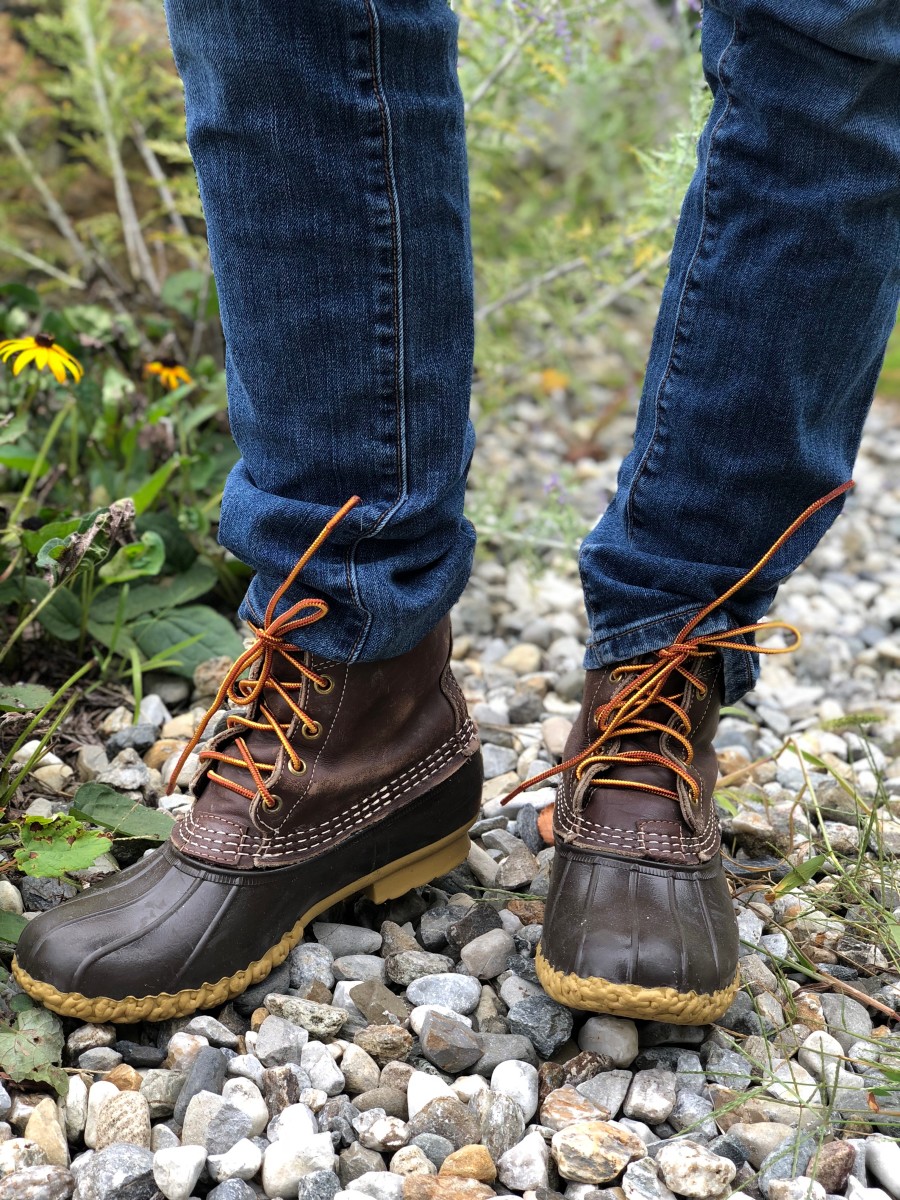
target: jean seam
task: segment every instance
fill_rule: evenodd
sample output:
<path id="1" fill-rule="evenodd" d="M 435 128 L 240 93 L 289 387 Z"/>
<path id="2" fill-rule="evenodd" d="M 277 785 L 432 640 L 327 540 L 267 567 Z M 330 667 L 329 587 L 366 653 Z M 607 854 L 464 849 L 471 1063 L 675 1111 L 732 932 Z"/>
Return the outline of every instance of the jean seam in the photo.
<path id="1" fill-rule="evenodd" d="M 706 242 L 709 229 L 708 210 L 710 183 L 710 170 L 716 137 L 733 106 L 726 79 L 722 75 L 724 63 L 738 36 L 738 22 L 734 20 L 732 35 L 719 57 L 716 68 L 718 78 L 726 97 L 725 108 L 711 133 L 705 163 L 702 214 L 696 245 L 689 264 L 679 299 L 675 326 L 665 371 L 656 391 L 654 406 L 654 426 L 649 442 L 629 484 L 627 500 L 625 506 L 625 523 L 628 536 L 633 537 L 636 520 L 635 515 L 636 493 L 638 485 L 646 469 L 653 451 L 658 447 L 662 424 L 664 391 L 675 369 L 676 354 L 685 336 L 684 323 L 689 295 L 692 291 L 694 273 L 698 258 Z"/>
<path id="2" fill-rule="evenodd" d="M 373 621 L 372 614 L 363 601 L 357 574 L 356 555 L 361 542 L 375 535 L 407 500 L 406 446 L 402 311 L 402 278 L 401 271 L 402 249 L 398 194 L 393 162 L 393 144 L 390 111 L 383 89 L 379 44 L 380 28 L 374 0 L 363 0 L 369 28 L 369 55 L 372 89 L 381 117 L 382 159 L 391 225 L 392 258 L 394 381 L 394 393 L 396 428 L 396 468 L 398 495 L 388 509 L 360 534 L 346 552 L 345 564 L 348 589 L 357 605 L 365 614 L 363 625 L 350 651 L 347 661 L 353 663 L 361 652 Z"/>

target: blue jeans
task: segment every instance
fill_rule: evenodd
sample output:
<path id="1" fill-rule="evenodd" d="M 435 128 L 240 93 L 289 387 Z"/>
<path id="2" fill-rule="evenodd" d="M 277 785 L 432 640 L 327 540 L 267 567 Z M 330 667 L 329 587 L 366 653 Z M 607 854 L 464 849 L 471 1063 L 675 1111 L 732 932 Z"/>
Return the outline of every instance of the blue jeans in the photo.
<path id="1" fill-rule="evenodd" d="M 332 613 L 297 641 L 340 661 L 375 660 L 404 653 L 456 603 L 470 571 L 475 536 L 462 508 L 474 438 L 468 415 L 474 329 L 464 121 L 455 68 L 457 21 L 445 0 L 255 0 L 166 0 L 170 36 L 185 87 L 189 145 L 196 165 L 224 325 L 231 426 L 242 457 L 225 485 L 220 541 L 257 571 L 242 612 L 259 621 L 273 592 L 331 513 L 354 492 L 363 499 L 316 555 L 284 605 L 308 595 L 327 599 Z M 580 565 L 591 631 L 586 666 L 608 664 L 667 645 L 689 617 L 735 582 L 806 505 L 849 478 L 900 292 L 900 9 L 892 0 L 706 0 L 702 64 L 715 100 L 698 147 L 698 166 L 682 209 L 638 414 L 634 448 L 621 467 L 617 496 L 581 548 Z M 705 623 L 704 633 L 757 621 L 839 512 L 837 501 L 808 521 L 755 580 Z M 735 702 L 755 681 L 756 655 L 726 651 L 726 701 Z"/>

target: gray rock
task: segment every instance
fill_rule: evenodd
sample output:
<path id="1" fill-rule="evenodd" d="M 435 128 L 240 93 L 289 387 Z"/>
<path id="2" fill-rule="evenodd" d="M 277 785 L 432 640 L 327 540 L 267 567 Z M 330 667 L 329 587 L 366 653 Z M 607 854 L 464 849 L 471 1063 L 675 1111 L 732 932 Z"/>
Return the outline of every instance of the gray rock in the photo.
<path id="1" fill-rule="evenodd" d="M 610 1016 L 592 1016 L 586 1020 L 578 1036 L 578 1048 L 607 1056 L 615 1067 L 624 1068 L 630 1066 L 638 1054 L 638 1033 L 634 1021 Z"/>
<path id="2" fill-rule="evenodd" d="M 142 755 L 154 745 L 158 736 L 158 726 L 147 722 L 142 722 L 128 727 L 113 734 L 107 739 L 105 747 L 108 755 L 114 757 L 118 755 L 122 750 L 131 749 Z"/>
<path id="3" fill-rule="evenodd" d="M 522 1034 L 485 1033 L 480 1035 L 482 1044 L 482 1055 L 471 1069 L 472 1073 L 488 1078 L 501 1063 L 511 1060 L 519 1060 L 535 1067 L 538 1065 L 538 1058 L 533 1044 L 529 1038 Z"/>
<path id="4" fill-rule="evenodd" d="M 743 1091 L 749 1086 L 752 1076 L 752 1067 L 744 1056 L 738 1053 L 713 1044 L 708 1044 L 708 1049 L 705 1054 L 706 1074 L 713 1081 L 736 1091 Z"/>
<path id="5" fill-rule="evenodd" d="M 118 1065 L 123 1061 L 121 1054 L 109 1047 L 101 1046 L 87 1050 L 78 1056 L 78 1066 L 87 1071 L 98 1072 L 108 1072 Z"/>
<path id="6" fill-rule="evenodd" d="M 405 987 L 425 977 L 435 977 L 452 970 L 454 965 L 453 960 L 446 956 L 418 949 L 400 950 L 400 951 L 389 956 L 385 964 L 388 978 L 397 985 Z"/>
<path id="7" fill-rule="evenodd" d="M 507 958 L 515 951 L 515 943 L 511 934 L 502 929 L 491 929 L 468 942 L 462 947 L 460 958 L 469 974 L 477 978 L 489 980 L 494 978 L 506 969 Z"/>
<path id="8" fill-rule="evenodd" d="M 621 1109 L 633 1077 L 632 1072 L 625 1070 L 609 1070 L 601 1073 L 577 1085 L 576 1090 L 599 1107 L 607 1111 L 611 1119 L 615 1118 Z"/>
<path id="9" fill-rule="evenodd" d="M 281 964 L 272 971 L 266 979 L 248 989 L 233 1001 L 234 1007 L 239 1015 L 244 1017 L 249 1018 L 256 1009 L 264 1005 L 265 996 L 270 993 L 285 993 L 291 985 L 291 965 L 289 960 Z"/>
<path id="10" fill-rule="evenodd" d="M 188 1105 L 195 1095 L 202 1091 L 220 1094 L 226 1077 L 227 1060 L 220 1050 L 208 1046 L 201 1048 L 184 1082 L 184 1086 L 180 1089 L 173 1113 L 173 1118 L 177 1124 L 183 1124 Z"/>
<path id="11" fill-rule="evenodd" d="M 261 1024 L 257 1034 L 255 1053 L 264 1067 L 268 1068 L 292 1064 L 300 1065 L 302 1052 L 308 1041 L 309 1035 L 305 1030 L 290 1022 L 276 1016 L 268 1016 Z"/>
<path id="12" fill-rule="evenodd" d="M 481 996 L 482 986 L 479 981 L 468 976 L 453 973 L 443 972 L 434 975 L 417 978 L 407 986 L 406 997 L 411 1005 L 432 1004 L 443 1005 L 458 1013 L 471 1014 L 477 1007 Z"/>
<path id="13" fill-rule="evenodd" d="M 819 997 L 829 1031 L 846 1051 L 859 1039 L 870 1037 L 872 1032 L 872 1021 L 866 1009 L 858 1002 L 846 996 L 826 993 L 821 993 Z"/>
<path id="14" fill-rule="evenodd" d="M 518 1002 L 510 1009 L 507 1017 L 511 1033 L 517 1033 L 529 1038 L 542 1057 L 549 1058 L 572 1037 L 573 1019 L 571 1011 L 546 996 L 535 996 Z"/>
<path id="15" fill-rule="evenodd" d="M 437 1097 L 424 1106 L 409 1122 L 407 1128 L 407 1141 L 412 1142 L 420 1133 L 434 1133 L 452 1142 L 454 1150 L 479 1141 L 481 1132 L 479 1120 L 471 1110 L 457 1099 L 449 1097 Z"/>
<path id="16" fill-rule="evenodd" d="M 541 868 L 534 854 L 524 844 L 519 843 L 515 849 L 502 860 L 499 867 L 496 880 L 496 886 L 503 889 L 514 891 L 529 888 Z"/>
<path id="17" fill-rule="evenodd" d="M 341 1184 L 345 1188 L 355 1179 L 369 1172 L 386 1170 L 383 1159 L 378 1152 L 365 1148 L 359 1142 L 355 1141 L 341 1152 L 339 1158 L 338 1173 Z"/>
<path id="18" fill-rule="evenodd" d="M 502 930 L 502 922 L 498 912 L 491 904 L 480 902 L 470 906 L 456 922 L 448 926 L 447 940 L 450 945 L 460 949 L 475 939 L 492 930 Z"/>
<path id="19" fill-rule="evenodd" d="M 497 1162 L 497 1172 L 501 1185 L 519 1192 L 527 1190 L 548 1187 L 549 1146 L 540 1132 L 534 1131 L 524 1137 L 500 1156 Z"/>
<path id="20" fill-rule="evenodd" d="M 211 1155 L 224 1155 L 240 1140 L 254 1136 L 256 1132 L 252 1118 L 246 1111 L 227 1101 L 219 1108 L 207 1126 L 205 1143 L 206 1151 Z"/>
<path id="21" fill-rule="evenodd" d="M 866 1168 L 895 1200 L 900 1199 L 900 1145 L 895 1141 L 880 1137 L 874 1137 L 867 1140 L 866 1147 Z"/>
<path id="22" fill-rule="evenodd" d="M 271 994 L 266 996 L 265 1005 L 270 1014 L 279 1016 L 298 1025 L 314 1037 L 323 1038 L 336 1036 L 344 1024 L 348 1015 L 346 1010 L 288 995 Z"/>
<path id="23" fill-rule="evenodd" d="M 140 1090 L 148 1103 L 151 1120 L 157 1120 L 172 1117 L 180 1094 L 184 1086 L 186 1078 L 185 1073 L 159 1069 L 151 1069 L 146 1072 Z"/>
<path id="24" fill-rule="evenodd" d="M 483 1142 L 495 1163 L 510 1149 L 520 1142 L 525 1132 L 525 1119 L 523 1111 L 517 1102 L 507 1095 L 488 1091 L 478 1096 L 471 1106 L 479 1112 L 481 1120 L 481 1137 L 471 1140 Z"/>
<path id="25" fill-rule="evenodd" d="M 673 1072 L 657 1068 L 638 1072 L 633 1079 L 623 1106 L 624 1113 L 627 1117 L 655 1125 L 666 1120 L 674 1107 L 676 1100 L 676 1078 Z"/>
<path id="26" fill-rule="evenodd" d="M 341 1181 L 335 1172 L 328 1170 L 321 1170 L 307 1173 L 299 1182 L 298 1200 L 332 1200 L 341 1188 Z"/>
<path id="27" fill-rule="evenodd" d="M 71 1197 L 75 1181 L 70 1171 L 60 1166 L 48 1165 L 40 1165 L 25 1168 L 5 1177 L 0 1182 L 0 1200 L 67 1200 Z"/>
<path id="28" fill-rule="evenodd" d="M 194 1146 L 179 1146 L 159 1150 L 154 1154 L 153 1165 L 154 1179 L 166 1200 L 188 1200 L 206 1162 L 206 1153 L 202 1147 Z"/>
<path id="29" fill-rule="evenodd" d="M 485 779 L 492 779 L 511 771 L 515 770 L 518 756 L 516 751 L 491 743 L 483 743 L 482 748 L 482 753 L 484 764 Z"/>
<path id="30" fill-rule="evenodd" d="M 374 979 L 384 983 L 386 970 L 384 960 L 376 955 L 366 954 L 353 954 L 334 959 L 332 966 L 335 980 L 363 982 Z"/>
<path id="31" fill-rule="evenodd" d="M 335 981 L 332 969 L 332 964 L 335 956 L 327 946 L 316 943 L 304 943 L 294 948 L 290 953 L 287 964 L 290 988 L 300 989 L 317 980 L 330 991 L 334 988 Z M 277 992 L 282 989 L 274 987 L 269 988 L 269 992 Z M 360 944 L 355 938 L 353 944 Z M 351 951 L 367 953 L 372 951 Z M 373 932 L 366 930 L 367 935 Z"/>
<path id="32" fill-rule="evenodd" d="M 759 1171 L 758 1186 L 764 1196 L 768 1197 L 770 1184 L 775 1180 L 793 1179 L 805 1174 L 815 1150 L 815 1140 L 804 1131 L 799 1131 L 782 1143 L 763 1160 Z"/>
<path id="33" fill-rule="evenodd" d="M 382 946 L 382 935 L 378 931 L 354 925 L 317 921 L 312 924 L 312 931 L 319 944 L 327 948 L 334 959 L 349 955 L 368 955 L 378 953 Z"/>
<path id="34" fill-rule="evenodd" d="M 238 1179 L 229 1179 L 220 1184 L 207 1193 L 207 1200 L 259 1200 L 258 1193 L 245 1181 Z"/>
<path id="35" fill-rule="evenodd" d="M 444 1160 L 454 1149 L 453 1143 L 447 1138 L 436 1134 L 425 1132 L 412 1137 L 407 1145 L 419 1147 L 438 1171 Z"/>
<path id="36" fill-rule="evenodd" d="M 199 1035 L 205 1037 L 211 1046 L 236 1049 L 239 1041 L 238 1035 L 221 1022 L 207 1014 L 196 1014 L 184 1028 L 183 1032 Z"/>
<path id="37" fill-rule="evenodd" d="M 317 1041 L 309 1041 L 301 1053 L 301 1065 L 308 1074 L 312 1087 L 321 1089 L 330 1097 L 338 1096 L 344 1089 L 344 1078 L 335 1060 L 325 1045 Z"/>
<path id="38" fill-rule="evenodd" d="M 665 1184 L 653 1159 L 648 1157 L 630 1163 L 624 1173 L 621 1186 L 627 1200 L 675 1200 L 674 1195 Z"/>
<path id="39" fill-rule="evenodd" d="M 92 1153 L 79 1169 L 77 1177 L 78 1200 L 154 1200 L 158 1193 L 153 1174 L 153 1154 L 146 1148 L 120 1143 Z"/>
<path id="40" fill-rule="evenodd" d="M 359 1115 L 359 1109 L 344 1096 L 339 1096 L 327 1101 L 316 1115 L 320 1132 L 330 1132 L 336 1146 L 350 1147 L 358 1138 L 351 1122 Z"/>
<path id="41" fill-rule="evenodd" d="M 459 1074 L 482 1058 L 482 1039 L 461 1021 L 432 1009 L 426 1015 L 421 1028 L 420 1037 L 423 1055 L 441 1070 L 454 1074 Z"/>

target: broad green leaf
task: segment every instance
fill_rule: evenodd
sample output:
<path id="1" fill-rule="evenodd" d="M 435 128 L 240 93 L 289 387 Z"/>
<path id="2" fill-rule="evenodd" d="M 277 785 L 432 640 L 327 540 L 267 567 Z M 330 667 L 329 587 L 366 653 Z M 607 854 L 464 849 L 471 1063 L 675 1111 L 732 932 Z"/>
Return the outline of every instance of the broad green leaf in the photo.
<path id="1" fill-rule="evenodd" d="M 43 304 L 37 292 L 25 285 L 15 282 L 9 282 L 0 285 L 0 296 L 8 297 L 13 304 L 20 306 L 30 312 L 37 313 Z M 12 307 L 12 305 L 4 305 L 4 307 Z"/>
<path id="2" fill-rule="evenodd" d="M 65 1072 L 55 1064 L 62 1054 L 63 1044 L 61 1025 L 58 1018 L 43 1008 L 30 1008 L 18 1014 L 15 1026 L 0 1027 L 0 1066 L 15 1083 L 27 1080 L 49 1083 L 62 1096 L 68 1091 L 68 1078 Z"/>
<path id="3" fill-rule="evenodd" d="M 71 812 L 74 816 L 101 826 L 123 836 L 139 838 L 161 842 L 167 839 L 175 820 L 168 814 L 160 810 L 145 807 L 130 800 L 108 785 L 92 782 L 81 785 L 76 792 Z"/>
<path id="4" fill-rule="evenodd" d="M 138 541 L 121 546 L 107 563 L 100 567 L 99 574 L 106 584 L 122 583 L 139 578 L 158 575 L 162 568 L 165 558 L 165 547 L 161 537 L 152 531 L 147 531 Z"/>
<path id="5" fill-rule="evenodd" d="M 43 708 L 51 699 L 54 693 L 42 685 L 34 684 L 18 684 L 16 685 L 0 685 L 0 710 L 10 712 L 36 712 Z"/>
<path id="6" fill-rule="evenodd" d="M 27 875 L 35 877 L 59 877 L 68 871 L 81 870 L 90 867 L 99 856 L 111 849 L 108 835 L 90 830 L 69 814 L 50 817 L 30 816 L 23 821 L 20 832 L 22 846 L 13 854 L 17 865 Z"/>
<path id="7" fill-rule="evenodd" d="M 0 422 L 0 445 L 6 445 L 15 441 L 26 433 L 28 428 L 28 417 L 24 414 L 12 415 L 3 422 Z"/>
<path id="8" fill-rule="evenodd" d="M 45 570 L 45 577 L 48 583 L 59 583 L 76 573 L 82 565 L 99 565 L 105 563 L 112 553 L 117 543 L 122 541 L 134 518 L 134 508 L 130 498 L 118 501 L 82 519 L 77 530 L 62 538 L 52 537 L 45 541 L 38 552 L 36 562 L 39 567 Z"/>
<path id="9" fill-rule="evenodd" d="M 16 943 L 22 930 L 29 923 L 24 917 L 18 914 L 4 911 L 0 911 L 0 940 L 12 944 Z"/>
<path id="10" fill-rule="evenodd" d="M 187 604 L 210 591 L 215 585 L 218 578 L 215 571 L 209 564 L 198 561 L 181 574 L 155 579 L 151 582 L 143 582 L 132 586 L 124 606 L 124 621 L 129 622 L 141 616 Z M 91 610 L 91 622 L 112 625 L 116 618 L 119 598 L 118 590 L 110 589 L 102 594 L 94 603 Z"/>
<path id="11" fill-rule="evenodd" d="M 50 635 L 64 641 L 76 640 L 79 636 L 81 624 L 81 606 L 75 595 L 67 587 L 58 587 L 53 597 L 37 616 L 38 622 Z M 26 596 L 36 603 L 43 599 L 49 589 L 44 580 L 29 576 L 25 581 Z"/>
<path id="12" fill-rule="evenodd" d="M 36 529 L 23 531 L 21 535 L 21 542 L 31 554 L 38 554 L 45 542 L 51 539 L 65 539 L 69 534 L 87 531 L 100 514 L 107 511 L 103 508 L 98 508 L 83 516 L 76 515 L 51 521 Z"/>
<path id="13" fill-rule="evenodd" d="M 187 571 L 198 558 L 197 550 L 180 526 L 177 519 L 171 514 L 166 512 L 146 512 L 135 521 L 135 529 L 140 533 L 151 530 L 159 534 L 163 539 L 166 549 L 166 572 L 179 573 Z"/>
<path id="14" fill-rule="evenodd" d="M 137 489 L 132 494 L 136 514 L 140 515 L 147 511 L 162 491 L 173 473 L 178 469 L 181 460 L 176 454 L 160 467 Z"/>
<path id="15" fill-rule="evenodd" d="M 775 896 L 783 895 L 810 881 L 826 862 L 827 855 L 817 855 L 803 862 L 793 869 L 771 889 L 771 894 Z"/>
<path id="16" fill-rule="evenodd" d="M 6 446 L 0 445 L 0 466 L 13 470 L 26 473 L 31 471 L 38 459 L 37 453 L 26 448 L 19 448 L 15 446 Z"/>
<path id="17" fill-rule="evenodd" d="M 145 659 L 163 655 L 171 648 L 188 639 L 199 635 L 198 640 L 178 652 L 178 665 L 170 668 L 177 674 L 190 678 L 198 665 L 212 657 L 223 656 L 236 658 L 243 652 L 243 642 L 231 623 L 213 609 L 203 605 L 190 605 L 138 620 L 130 631 Z"/>

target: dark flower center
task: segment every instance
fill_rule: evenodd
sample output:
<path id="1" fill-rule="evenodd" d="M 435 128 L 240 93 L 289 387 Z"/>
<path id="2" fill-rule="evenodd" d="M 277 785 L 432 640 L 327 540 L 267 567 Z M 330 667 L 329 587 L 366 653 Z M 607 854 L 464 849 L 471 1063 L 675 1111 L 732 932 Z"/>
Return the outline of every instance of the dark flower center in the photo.
<path id="1" fill-rule="evenodd" d="M 54 345 L 54 340 L 52 335 L 41 333 L 37 333 L 34 338 L 35 342 L 39 347 L 49 349 Z"/>
<path id="2" fill-rule="evenodd" d="M 162 367 L 168 370 L 174 369 L 179 366 L 178 361 L 172 358 L 162 358 L 158 361 Z"/>

